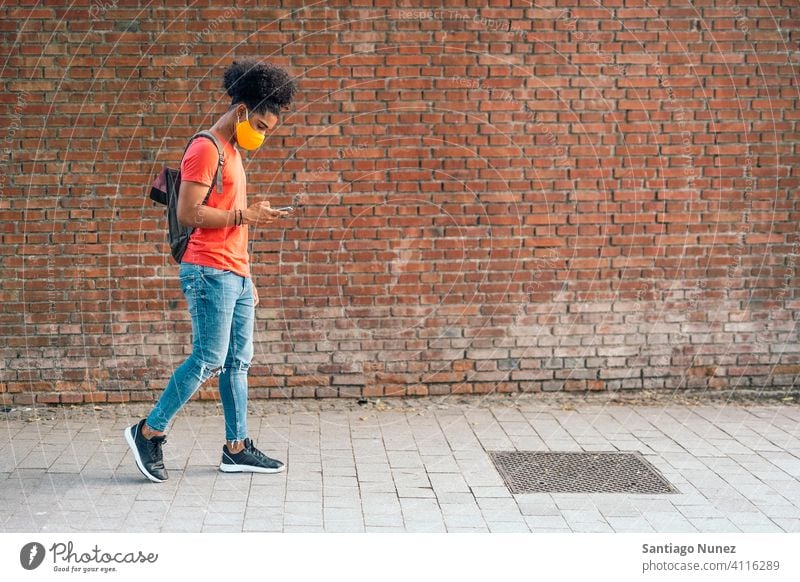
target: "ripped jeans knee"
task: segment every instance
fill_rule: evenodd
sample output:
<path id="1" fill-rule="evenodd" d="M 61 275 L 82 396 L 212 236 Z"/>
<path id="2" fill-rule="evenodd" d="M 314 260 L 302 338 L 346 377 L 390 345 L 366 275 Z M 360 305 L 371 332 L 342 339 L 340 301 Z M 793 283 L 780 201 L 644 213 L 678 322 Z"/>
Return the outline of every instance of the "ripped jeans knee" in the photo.
<path id="1" fill-rule="evenodd" d="M 206 362 L 192 354 L 175 371 L 152 411 L 148 416 L 147 424 L 153 429 L 163 432 L 177 413 L 183 406 L 209 378 L 221 375 L 224 366 Z"/>
<path id="2" fill-rule="evenodd" d="M 229 372 L 232 373 L 247 373 L 250 367 L 251 363 L 237 359 L 233 361 L 226 361 L 223 368 L 222 367 L 221 373 Z"/>
<path id="3" fill-rule="evenodd" d="M 200 367 L 200 377 L 202 381 L 205 381 L 212 377 L 219 376 L 224 370 L 223 366 L 216 366 L 203 361 L 199 359 Z"/>

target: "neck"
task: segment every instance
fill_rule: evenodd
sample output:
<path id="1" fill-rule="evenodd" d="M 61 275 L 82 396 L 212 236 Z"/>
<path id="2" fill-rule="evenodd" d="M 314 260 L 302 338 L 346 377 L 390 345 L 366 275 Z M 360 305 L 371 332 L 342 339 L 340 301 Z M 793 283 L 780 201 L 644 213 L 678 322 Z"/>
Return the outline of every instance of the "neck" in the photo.
<path id="1" fill-rule="evenodd" d="M 218 119 L 218 121 L 210 128 L 224 137 L 232 146 L 236 145 L 235 135 L 236 127 L 236 122 L 235 109 L 228 112 Z"/>

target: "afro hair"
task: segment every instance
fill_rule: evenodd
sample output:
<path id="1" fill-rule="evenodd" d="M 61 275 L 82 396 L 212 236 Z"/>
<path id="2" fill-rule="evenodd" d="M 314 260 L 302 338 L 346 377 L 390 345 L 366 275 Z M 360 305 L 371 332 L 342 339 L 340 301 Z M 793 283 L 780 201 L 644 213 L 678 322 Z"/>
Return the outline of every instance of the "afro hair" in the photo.
<path id="1" fill-rule="evenodd" d="M 283 69 L 275 65 L 263 63 L 254 59 L 246 59 L 233 62 L 224 72 L 224 87 L 227 93 L 232 99 L 231 106 L 242 102 L 252 111 L 263 114 L 268 111 L 277 116 L 280 114 L 280 110 L 289 106 L 297 91 L 296 81 Z"/>

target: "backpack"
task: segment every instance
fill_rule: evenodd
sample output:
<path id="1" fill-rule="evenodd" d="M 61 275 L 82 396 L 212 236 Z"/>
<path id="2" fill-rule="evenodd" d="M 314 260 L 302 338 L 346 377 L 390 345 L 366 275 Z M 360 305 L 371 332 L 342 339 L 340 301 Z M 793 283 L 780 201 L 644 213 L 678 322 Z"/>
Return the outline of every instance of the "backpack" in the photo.
<path id="1" fill-rule="evenodd" d="M 177 214 L 178 197 L 181 181 L 180 170 L 165 166 L 152 184 L 149 196 L 154 202 L 167 206 L 168 238 L 172 257 L 179 265 L 185 251 L 194 228 L 183 225 L 178 221 Z M 224 164 L 224 151 L 215 135 L 208 131 L 201 131 L 191 137 L 184 150 L 184 156 L 189 146 L 196 137 L 204 137 L 213 141 L 218 151 L 219 159 L 215 179 L 217 190 L 222 195 L 222 171 Z M 214 187 L 213 183 L 203 202 L 205 206 Z"/>

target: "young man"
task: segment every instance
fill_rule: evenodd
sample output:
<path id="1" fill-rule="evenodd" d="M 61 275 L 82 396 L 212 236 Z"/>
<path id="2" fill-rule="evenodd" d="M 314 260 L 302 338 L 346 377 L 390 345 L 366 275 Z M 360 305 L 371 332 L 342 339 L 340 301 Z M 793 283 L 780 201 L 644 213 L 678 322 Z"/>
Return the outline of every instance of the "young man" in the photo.
<path id="1" fill-rule="evenodd" d="M 180 223 L 195 227 L 179 267 L 179 278 L 192 320 L 193 352 L 174 372 L 165 390 L 149 415 L 125 430 L 125 436 L 140 471 L 151 481 L 162 482 L 169 478 L 163 462 L 162 445 L 166 443 L 166 428 L 175 415 L 205 381 L 215 375 L 219 377 L 219 388 L 224 413 L 226 440 L 219 469 L 225 472 L 251 472 L 272 473 L 284 470 L 284 463 L 267 456 L 256 448 L 247 432 L 247 375 L 253 354 L 254 307 L 259 300 L 252 282 L 247 249 L 249 226 L 266 226 L 289 213 L 270 208 L 268 200 L 247 206 L 245 175 L 241 155 L 235 146 L 254 151 L 263 143 L 266 133 L 276 127 L 279 112 L 289 106 L 297 90 L 295 82 L 282 68 L 252 60 L 234 62 L 224 72 L 224 88 L 232 100 L 230 107 L 210 129 L 224 148 L 223 186 L 221 195 L 217 190 L 214 178 L 219 160 L 218 152 L 213 142 L 203 137 L 196 138 L 188 148 L 181 163 L 181 183 L 177 213 Z M 206 205 L 201 204 L 213 183 L 213 189 Z"/>

